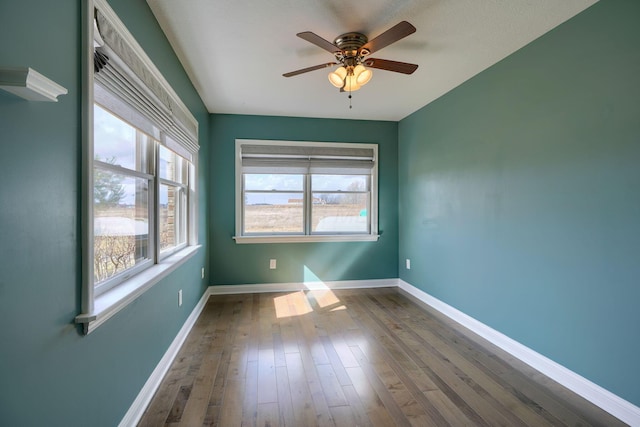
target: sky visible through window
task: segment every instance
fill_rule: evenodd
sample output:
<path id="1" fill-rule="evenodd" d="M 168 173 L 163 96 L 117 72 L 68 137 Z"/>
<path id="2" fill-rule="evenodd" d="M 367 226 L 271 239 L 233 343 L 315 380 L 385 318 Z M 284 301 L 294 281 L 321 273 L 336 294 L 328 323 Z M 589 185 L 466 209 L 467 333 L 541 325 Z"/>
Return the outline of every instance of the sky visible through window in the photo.
<path id="1" fill-rule="evenodd" d="M 130 125 L 99 106 L 95 104 L 94 113 L 94 159 L 117 165 L 130 169 L 136 170 L 136 129 Z M 135 204 L 135 185 L 129 181 L 121 183 L 125 189 L 125 196 L 119 203 L 126 205 L 131 205 Z M 160 193 L 160 204 L 165 206 L 168 200 L 166 194 Z M 159 168 L 162 170 L 166 169 L 166 160 L 161 158 Z"/>

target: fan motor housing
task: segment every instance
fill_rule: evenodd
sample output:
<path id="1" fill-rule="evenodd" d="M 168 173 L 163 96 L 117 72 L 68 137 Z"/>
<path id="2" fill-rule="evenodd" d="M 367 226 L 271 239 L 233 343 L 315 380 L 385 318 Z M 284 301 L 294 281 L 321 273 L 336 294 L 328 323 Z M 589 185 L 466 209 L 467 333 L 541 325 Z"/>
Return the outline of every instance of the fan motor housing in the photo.
<path id="1" fill-rule="evenodd" d="M 355 32 L 349 32 L 339 36 L 334 40 L 334 44 L 341 49 L 344 55 L 348 57 L 353 57 L 358 56 L 360 48 L 368 42 L 368 38 L 363 34 Z"/>

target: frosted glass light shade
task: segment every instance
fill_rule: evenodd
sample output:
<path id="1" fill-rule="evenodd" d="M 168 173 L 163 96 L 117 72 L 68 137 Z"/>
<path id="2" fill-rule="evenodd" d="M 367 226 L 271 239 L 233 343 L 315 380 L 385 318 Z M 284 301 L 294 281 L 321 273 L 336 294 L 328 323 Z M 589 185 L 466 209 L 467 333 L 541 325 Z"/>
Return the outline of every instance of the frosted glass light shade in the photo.
<path id="1" fill-rule="evenodd" d="M 345 83 L 344 81 L 347 74 L 347 70 L 343 67 L 339 67 L 334 71 L 330 73 L 329 73 L 328 77 L 331 84 L 338 88 L 339 88 L 343 87 Z"/>
<path id="2" fill-rule="evenodd" d="M 357 79 L 355 75 L 351 75 L 346 77 L 345 83 L 344 90 L 347 91 L 351 92 L 359 90 L 361 87 L 361 85 L 357 83 Z"/>
<path id="3" fill-rule="evenodd" d="M 358 84 L 362 86 L 369 82 L 372 77 L 372 71 L 363 67 L 362 66 L 363 70 L 360 73 L 356 75 L 356 80 Z M 357 66 L 360 67 L 361 65 Z"/>

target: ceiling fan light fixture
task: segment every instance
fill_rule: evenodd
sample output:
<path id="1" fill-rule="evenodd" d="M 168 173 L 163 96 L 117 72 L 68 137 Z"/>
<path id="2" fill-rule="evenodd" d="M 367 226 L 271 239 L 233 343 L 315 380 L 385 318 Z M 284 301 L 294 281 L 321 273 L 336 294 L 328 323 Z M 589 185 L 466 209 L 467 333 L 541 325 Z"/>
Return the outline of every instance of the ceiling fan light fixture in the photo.
<path id="1" fill-rule="evenodd" d="M 338 88 L 342 88 L 344 86 L 345 82 L 345 78 L 347 75 L 347 71 L 343 66 L 339 67 L 334 71 L 330 73 L 329 72 L 328 78 L 332 85 Z"/>
<path id="2" fill-rule="evenodd" d="M 356 91 L 369 82 L 372 77 L 372 68 L 406 74 L 412 74 L 419 66 L 415 64 L 381 59 L 369 58 L 369 55 L 414 33 L 417 29 L 407 21 L 402 21 L 396 25 L 371 40 L 364 34 L 357 32 L 351 32 L 340 35 L 334 41 L 330 42 L 310 31 L 306 31 L 296 34 L 302 39 L 311 43 L 332 54 L 336 61 L 301 69 L 283 74 L 284 77 L 290 77 L 328 67 L 338 66 L 338 68 L 328 74 L 328 79 L 333 86 L 340 89 L 340 92 L 349 92 L 349 108 L 351 108 L 351 92 Z"/>
<path id="3" fill-rule="evenodd" d="M 363 86 L 369 82 L 371 80 L 372 76 L 372 71 L 368 69 L 367 69 L 361 64 L 360 64 L 355 67 L 354 72 L 354 76 L 356 77 L 356 81 L 358 85 Z"/>
<path id="4" fill-rule="evenodd" d="M 357 83 L 357 79 L 355 75 L 350 75 L 346 77 L 345 82 L 344 90 L 350 92 L 356 91 L 360 89 L 361 85 Z"/>

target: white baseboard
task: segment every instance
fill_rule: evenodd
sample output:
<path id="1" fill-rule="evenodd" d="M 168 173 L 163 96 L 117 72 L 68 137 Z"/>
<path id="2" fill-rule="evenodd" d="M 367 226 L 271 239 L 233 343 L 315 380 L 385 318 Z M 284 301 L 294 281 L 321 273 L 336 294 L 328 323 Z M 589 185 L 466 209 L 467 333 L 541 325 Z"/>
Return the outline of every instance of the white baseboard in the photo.
<path id="1" fill-rule="evenodd" d="M 365 288 L 394 287 L 398 287 L 398 278 L 390 279 L 355 280 L 341 281 L 328 281 L 324 282 L 320 281 L 306 282 L 277 283 L 255 284 L 227 285 L 209 286 L 210 295 L 236 294 L 249 293 L 284 292 L 294 292 L 302 290 L 335 289 L 350 289 Z"/>
<path id="2" fill-rule="evenodd" d="M 631 426 L 640 426 L 640 408 L 614 394 L 570 370 L 471 317 L 404 281 L 399 278 L 398 283 L 399 288 L 403 290 L 484 338 L 547 376 Z"/>
<path id="3" fill-rule="evenodd" d="M 119 427 L 129 427 L 136 426 L 142 417 L 147 407 L 170 367 L 185 340 L 205 306 L 210 294 L 210 288 L 208 288 L 190 314 L 160 361 L 146 382 L 129 409 L 119 424 Z"/>

